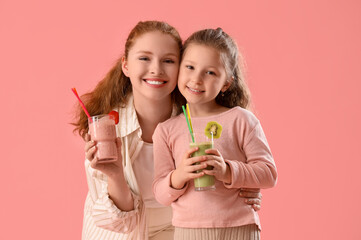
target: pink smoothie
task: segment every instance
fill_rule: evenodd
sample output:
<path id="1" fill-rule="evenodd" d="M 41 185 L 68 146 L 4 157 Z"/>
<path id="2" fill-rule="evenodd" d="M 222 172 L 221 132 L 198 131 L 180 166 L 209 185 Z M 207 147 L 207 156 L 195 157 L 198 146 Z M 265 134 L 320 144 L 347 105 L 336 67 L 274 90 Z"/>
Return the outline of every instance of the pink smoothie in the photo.
<path id="1" fill-rule="evenodd" d="M 89 120 L 89 128 L 91 139 L 95 141 L 97 147 L 97 151 L 95 156 L 100 160 L 104 161 L 115 160 L 117 159 L 117 149 L 115 141 L 116 139 L 116 133 L 115 122 L 106 115 L 100 117 L 98 116 L 92 117 L 93 121 L 91 123 Z"/>

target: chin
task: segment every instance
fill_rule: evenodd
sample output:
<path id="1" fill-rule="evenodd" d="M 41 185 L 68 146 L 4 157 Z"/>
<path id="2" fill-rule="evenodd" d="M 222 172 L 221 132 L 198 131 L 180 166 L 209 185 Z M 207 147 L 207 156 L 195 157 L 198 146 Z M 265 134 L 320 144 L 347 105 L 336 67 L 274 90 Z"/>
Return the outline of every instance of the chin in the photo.
<path id="1" fill-rule="evenodd" d="M 171 98 L 171 93 L 167 93 L 169 94 L 156 94 L 152 95 L 154 94 L 148 95 L 147 99 L 148 98 L 149 100 L 158 101 L 163 101 L 169 99 L 167 98 Z"/>

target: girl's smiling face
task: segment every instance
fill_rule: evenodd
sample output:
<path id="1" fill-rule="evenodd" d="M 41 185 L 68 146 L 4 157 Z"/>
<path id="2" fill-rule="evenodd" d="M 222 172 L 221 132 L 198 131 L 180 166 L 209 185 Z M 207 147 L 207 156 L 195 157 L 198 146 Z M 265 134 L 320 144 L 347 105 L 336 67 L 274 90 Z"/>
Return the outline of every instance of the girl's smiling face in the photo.
<path id="1" fill-rule="evenodd" d="M 149 100 L 161 100 L 167 97 L 169 98 L 177 83 L 177 79 L 179 67 L 179 60 L 180 50 L 177 43 L 170 35 L 164 34 L 158 31 L 152 31 L 144 34 L 137 38 L 134 44 L 129 51 L 127 59 L 123 60 L 122 68 L 125 75 L 130 78 L 132 85 L 134 96 Z"/>
<path id="2" fill-rule="evenodd" d="M 206 110 L 218 107 L 215 100 L 216 96 L 222 91 L 223 93 L 229 87 L 231 82 L 228 76 L 220 54 L 215 48 L 193 43 L 186 48 L 180 67 L 178 81 L 178 87 L 183 96 L 186 98 L 187 102 L 195 106 L 201 107 Z"/>

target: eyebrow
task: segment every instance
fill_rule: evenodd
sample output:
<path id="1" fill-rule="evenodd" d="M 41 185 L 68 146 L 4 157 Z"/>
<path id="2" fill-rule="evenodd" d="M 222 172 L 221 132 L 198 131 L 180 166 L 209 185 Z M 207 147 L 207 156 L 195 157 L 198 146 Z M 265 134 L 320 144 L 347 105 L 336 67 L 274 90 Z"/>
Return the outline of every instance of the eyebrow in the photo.
<path id="1" fill-rule="evenodd" d="M 143 50 L 136 52 L 136 54 L 148 54 L 152 55 L 154 53 L 150 51 L 141 51 Z M 165 56 L 169 56 L 170 55 L 176 57 L 178 57 L 178 55 L 173 53 L 167 53 L 163 55 Z"/>
<path id="2" fill-rule="evenodd" d="M 190 60 L 184 60 L 186 59 L 182 60 L 186 63 L 193 64 L 195 64 L 195 62 Z M 210 65 L 208 66 L 204 66 L 207 68 L 219 69 L 217 67 Z"/>

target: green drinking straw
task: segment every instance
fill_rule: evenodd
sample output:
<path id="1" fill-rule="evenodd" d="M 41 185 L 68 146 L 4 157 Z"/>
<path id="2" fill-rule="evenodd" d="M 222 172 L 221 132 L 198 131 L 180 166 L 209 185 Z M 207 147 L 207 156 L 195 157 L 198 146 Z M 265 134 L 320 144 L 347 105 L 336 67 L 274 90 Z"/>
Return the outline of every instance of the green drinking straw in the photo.
<path id="1" fill-rule="evenodd" d="M 186 105 L 186 110 L 188 115 L 189 123 L 192 133 L 193 133 L 193 130 L 191 118 L 190 111 L 188 103 Z"/>
<path id="2" fill-rule="evenodd" d="M 182 107 L 185 117 L 189 130 L 189 132 L 190 132 L 193 143 L 195 142 L 194 139 L 193 133 L 191 129 L 187 114 L 186 110 L 185 109 L 184 105 L 182 105 Z"/>

